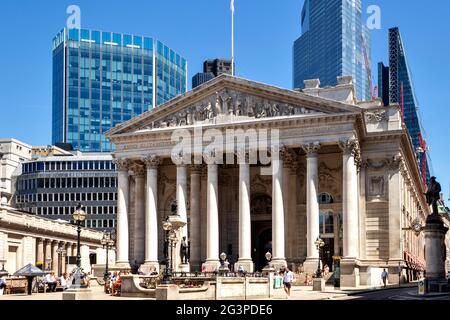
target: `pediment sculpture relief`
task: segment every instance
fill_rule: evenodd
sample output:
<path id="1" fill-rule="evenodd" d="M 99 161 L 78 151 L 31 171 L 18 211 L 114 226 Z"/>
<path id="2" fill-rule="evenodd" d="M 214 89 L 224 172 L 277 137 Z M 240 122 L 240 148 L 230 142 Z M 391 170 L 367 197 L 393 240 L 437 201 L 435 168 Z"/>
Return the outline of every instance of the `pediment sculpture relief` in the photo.
<path id="1" fill-rule="evenodd" d="M 295 115 L 299 115 L 318 114 L 319 112 L 308 108 L 281 103 L 235 91 L 223 90 L 195 104 L 154 121 L 143 129 L 163 128 L 208 123 L 215 118 L 219 116 L 230 116 L 246 118 L 264 118 Z"/>

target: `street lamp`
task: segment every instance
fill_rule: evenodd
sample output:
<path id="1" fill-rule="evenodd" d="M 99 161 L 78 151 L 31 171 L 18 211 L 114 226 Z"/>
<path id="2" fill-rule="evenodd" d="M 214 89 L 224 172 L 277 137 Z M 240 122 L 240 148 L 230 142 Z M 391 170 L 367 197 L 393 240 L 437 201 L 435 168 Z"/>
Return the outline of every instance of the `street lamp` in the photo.
<path id="1" fill-rule="evenodd" d="M 171 257 L 172 253 L 171 232 L 173 227 L 171 222 L 169 221 L 169 217 L 167 217 L 163 224 L 163 229 L 165 232 L 165 245 L 164 250 L 166 267 L 165 268 L 162 281 L 162 284 L 171 284 L 172 280 L 171 278 L 172 276 L 172 259 Z"/>
<path id="2" fill-rule="evenodd" d="M 106 249 L 106 260 L 104 277 L 105 285 L 105 291 L 106 289 L 106 283 L 109 278 L 109 272 L 108 268 L 109 264 L 109 253 L 110 247 L 114 246 L 115 241 L 114 240 L 114 236 L 115 235 L 110 232 L 104 231 L 102 240 L 101 241 L 101 245 L 102 243 L 104 249 Z"/>
<path id="3" fill-rule="evenodd" d="M 72 284 L 72 288 L 85 288 L 86 286 L 81 284 L 81 280 L 83 279 L 83 275 L 81 267 L 81 262 L 80 243 L 81 227 L 81 223 L 86 220 L 87 216 L 86 212 L 83 210 L 81 204 L 79 204 L 76 210 L 73 214 L 73 218 L 77 225 L 77 266 L 75 271 L 73 280 Z"/>
<path id="4" fill-rule="evenodd" d="M 319 253 L 319 257 L 318 266 L 316 273 L 316 278 L 320 278 L 322 277 L 321 264 L 321 250 L 325 243 L 320 237 L 318 237 L 315 242 L 314 242 Z"/>
<path id="5" fill-rule="evenodd" d="M 66 253 L 66 251 L 63 246 L 59 246 L 57 250 L 58 255 L 59 259 L 58 275 L 61 276 L 62 274 L 62 267 L 63 255 L 67 254 Z"/>
<path id="6" fill-rule="evenodd" d="M 226 259 L 227 259 L 227 255 L 223 252 L 220 254 L 221 266 L 219 269 L 219 273 L 223 276 L 225 276 L 229 271 L 228 267 L 225 263 Z"/>

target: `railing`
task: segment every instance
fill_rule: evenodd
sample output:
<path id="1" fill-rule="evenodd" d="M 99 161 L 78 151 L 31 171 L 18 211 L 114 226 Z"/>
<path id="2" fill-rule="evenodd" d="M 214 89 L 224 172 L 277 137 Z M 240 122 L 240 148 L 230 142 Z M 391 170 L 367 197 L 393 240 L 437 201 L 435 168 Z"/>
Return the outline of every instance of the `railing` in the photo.
<path id="1" fill-rule="evenodd" d="M 215 272 L 172 272 L 172 282 L 177 285 L 181 287 L 194 288 L 198 287 L 202 287 L 207 281 L 216 281 L 217 277 L 236 278 L 263 278 L 267 276 L 260 272 L 249 273 L 247 272 L 229 272 L 225 273 Z M 140 276 L 140 286 L 147 289 L 154 289 L 160 284 L 162 279 L 162 275 L 157 276 Z"/>

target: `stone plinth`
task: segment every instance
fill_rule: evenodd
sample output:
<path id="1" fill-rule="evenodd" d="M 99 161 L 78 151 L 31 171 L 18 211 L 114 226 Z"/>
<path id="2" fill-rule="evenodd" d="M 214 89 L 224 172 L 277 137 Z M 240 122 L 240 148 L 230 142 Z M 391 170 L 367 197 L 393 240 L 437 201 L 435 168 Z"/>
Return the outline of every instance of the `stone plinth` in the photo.
<path id="1" fill-rule="evenodd" d="M 313 291 L 324 291 L 325 289 L 325 279 L 321 278 L 314 278 L 313 281 Z"/>
<path id="2" fill-rule="evenodd" d="M 169 285 L 161 285 L 156 288 L 155 292 L 156 300 L 179 300 L 179 288 L 177 285 L 171 284 Z"/>
<path id="3" fill-rule="evenodd" d="M 444 224 L 439 214 L 433 214 L 427 217 L 426 225 L 423 229 L 425 237 L 426 280 L 426 293 L 442 292 L 446 292 L 448 289 L 445 271 L 446 248 L 445 243 L 445 236 L 449 229 Z"/>
<path id="4" fill-rule="evenodd" d="M 341 274 L 340 277 L 340 286 L 343 287 L 359 287 L 360 285 L 360 280 L 359 269 L 356 259 L 351 259 L 345 258 L 341 260 L 340 265 Z"/>
<path id="5" fill-rule="evenodd" d="M 93 300 L 91 293 L 91 289 L 83 288 L 79 288 L 81 289 L 69 289 L 63 292 L 62 296 L 62 300 Z"/>

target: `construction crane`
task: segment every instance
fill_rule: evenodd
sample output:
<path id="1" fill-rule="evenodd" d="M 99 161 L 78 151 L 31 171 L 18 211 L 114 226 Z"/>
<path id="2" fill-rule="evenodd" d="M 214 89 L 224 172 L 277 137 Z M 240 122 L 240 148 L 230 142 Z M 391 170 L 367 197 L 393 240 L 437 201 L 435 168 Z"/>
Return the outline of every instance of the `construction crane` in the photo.
<path id="1" fill-rule="evenodd" d="M 367 50 L 366 43 L 363 33 L 361 33 L 361 43 L 364 57 L 365 61 L 365 66 L 367 74 L 369 89 L 370 89 L 371 99 L 374 100 L 378 98 L 377 90 L 378 88 L 377 87 L 373 88 L 372 75 L 372 71 L 369 59 Z"/>

